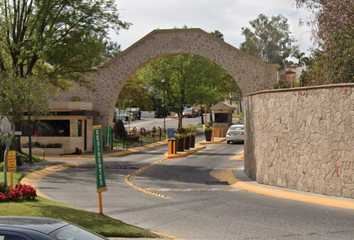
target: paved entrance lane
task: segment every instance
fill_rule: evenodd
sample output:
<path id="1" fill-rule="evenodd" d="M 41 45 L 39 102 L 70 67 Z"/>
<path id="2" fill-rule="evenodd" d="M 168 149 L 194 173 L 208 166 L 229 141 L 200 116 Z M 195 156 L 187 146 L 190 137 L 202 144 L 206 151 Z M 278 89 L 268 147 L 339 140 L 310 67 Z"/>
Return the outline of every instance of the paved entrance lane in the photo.
<path id="1" fill-rule="evenodd" d="M 184 191 L 188 192 L 195 191 L 222 191 L 226 189 L 233 191 L 226 182 L 220 182 L 209 174 L 211 171 L 221 169 L 227 169 L 243 167 L 243 161 L 230 161 L 229 159 L 236 155 L 239 151 L 243 150 L 243 145 L 228 145 L 224 143 L 213 146 L 209 146 L 205 149 L 194 154 L 183 158 L 170 159 L 155 166 L 147 169 L 132 178 L 131 181 L 135 184 L 148 190 L 160 192 L 168 196 L 168 192 L 180 192 Z"/>
<path id="2" fill-rule="evenodd" d="M 354 222 L 354 211 L 320 206 L 259 195 L 244 191 L 206 191 L 202 192 L 194 191 L 169 191 L 165 193 L 172 199 L 166 199 L 147 194 L 130 187 L 123 182 L 124 177 L 136 169 L 108 168 L 106 172 L 108 177 L 108 192 L 103 192 L 104 213 L 109 216 L 133 225 L 190 240 L 257 239 L 351 239 L 354 234 L 353 226 Z M 243 146 L 237 145 L 218 144 L 207 148 L 195 154 L 182 159 L 171 159 L 142 172 L 131 180 L 136 184 L 146 184 L 146 186 L 159 187 L 165 183 L 164 187 L 183 186 L 202 186 L 204 181 L 210 177 L 202 172 L 227 168 L 231 166 L 243 165 L 242 161 L 229 160 L 231 155 L 238 151 L 234 149 Z M 62 201 L 91 211 L 98 212 L 98 203 L 95 182 L 92 177 L 93 169 L 82 167 L 77 172 L 75 168 L 65 170 L 62 175 L 55 176 L 52 183 L 56 189 L 55 192 L 64 192 L 68 189 L 69 183 L 77 186 L 73 196 Z M 149 152 L 131 155 L 112 160 L 123 164 L 127 162 L 139 164 L 146 164 L 157 160 L 160 149 L 155 149 Z M 65 179 L 56 186 L 55 179 L 59 177 Z M 221 186 L 227 189 L 229 186 Z M 162 147 L 160 152 L 164 152 Z M 43 180 L 47 181 L 48 177 Z"/>

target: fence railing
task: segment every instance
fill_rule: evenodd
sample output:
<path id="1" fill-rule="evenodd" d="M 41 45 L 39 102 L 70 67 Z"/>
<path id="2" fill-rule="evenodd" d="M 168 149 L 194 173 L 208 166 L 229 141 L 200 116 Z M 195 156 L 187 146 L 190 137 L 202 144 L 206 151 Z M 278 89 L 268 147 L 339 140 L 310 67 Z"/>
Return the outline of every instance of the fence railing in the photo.
<path id="1" fill-rule="evenodd" d="M 130 132 L 126 132 L 125 136 L 123 137 L 113 136 L 113 144 L 112 148 L 115 149 L 127 149 L 131 148 L 145 145 L 159 141 L 165 140 L 166 138 L 166 129 L 158 128 L 159 129 L 147 130 L 144 128 L 139 129 L 141 130 L 134 130 Z"/>

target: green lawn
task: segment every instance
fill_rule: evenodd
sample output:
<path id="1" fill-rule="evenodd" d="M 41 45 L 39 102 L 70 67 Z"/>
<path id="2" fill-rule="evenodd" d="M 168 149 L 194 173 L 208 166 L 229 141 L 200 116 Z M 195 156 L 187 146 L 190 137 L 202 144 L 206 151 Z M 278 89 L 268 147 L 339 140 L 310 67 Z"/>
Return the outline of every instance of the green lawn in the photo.
<path id="1" fill-rule="evenodd" d="M 24 176 L 22 175 L 24 174 L 16 172 L 14 173 L 13 174 L 13 183 L 14 187 L 18 182 L 19 184 L 20 179 Z M 10 184 L 10 173 L 7 173 L 7 182 L 9 186 Z M 0 182 L 3 182 L 3 173 L 1 170 L 0 177 Z"/>
<path id="2" fill-rule="evenodd" d="M 243 112 L 235 113 L 233 113 L 232 117 L 235 118 L 239 118 L 243 116 L 244 116 L 244 110 Z"/>
<path id="3" fill-rule="evenodd" d="M 160 237 L 146 230 L 135 227 L 101 214 L 89 212 L 83 210 L 72 206 L 37 197 L 34 201 L 12 202 L 8 202 L 0 203 L 0 216 L 29 216 L 48 217 L 66 220 L 84 227 L 107 237 L 116 237 L 139 238 L 157 238 Z M 21 173 L 13 173 L 14 178 L 13 183 L 14 185 L 18 183 L 22 175 Z M 4 181 L 1 173 L 0 182 Z"/>

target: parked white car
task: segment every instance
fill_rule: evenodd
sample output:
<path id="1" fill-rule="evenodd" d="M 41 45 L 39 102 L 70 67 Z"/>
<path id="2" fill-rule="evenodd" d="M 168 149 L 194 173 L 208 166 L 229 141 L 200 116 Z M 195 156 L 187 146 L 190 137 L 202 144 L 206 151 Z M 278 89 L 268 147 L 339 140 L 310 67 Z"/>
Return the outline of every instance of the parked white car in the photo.
<path id="1" fill-rule="evenodd" d="M 227 145 L 228 144 L 230 144 L 232 142 L 244 142 L 245 134 L 245 129 L 244 125 L 241 125 L 237 124 L 239 125 L 234 125 L 230 126 L 226 134 Z"/>

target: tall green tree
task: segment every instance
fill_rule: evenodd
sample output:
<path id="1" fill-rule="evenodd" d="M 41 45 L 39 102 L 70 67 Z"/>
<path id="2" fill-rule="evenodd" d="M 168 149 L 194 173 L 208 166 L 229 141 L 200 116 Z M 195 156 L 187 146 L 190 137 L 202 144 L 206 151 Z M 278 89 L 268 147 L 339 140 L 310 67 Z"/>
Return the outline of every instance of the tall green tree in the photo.
<path id="1" fill-rule="evenodd" d="M 242 28 L 242 33 L 245 37 L 245 42 L 241 43 L 240 48 L 243 51 L 263 61 L 270 63 L 277 63 L 283 66 L 285 62 L 286 58 L 292 55 L 298 49 L 298 45 L 294 45 L 295 40 L 291 34 L 287 18 L 281 15 L 276 16 L 268 17 L 263 14 L 260 14 L 257 19 L 250 21 L 251 28 L 245 27 Z"/>
<path id="2" fill-rule="evenodd" d="M 0 0 L 0 44 L 1 48 L 0 55 L 0 71 L 13 72 L 14 76 L 25 78 L 30 75 L 47 76 L 51 84 L 65 88 L 69 86 L 70 81 L 75 81 L 84 86 L 90 85 L 82 78 L 82 74 L 100 66 L 106 59 L 104 52 L 105 45 L 109 40 L 108 36 L 109 30 L 113 29 L 117 32 L 121 29 L 127 29 L 131 24 L 120 20 L 117 7 L 114 0 L 88 0 L 78 1 L 56 0 Z"/>
<path id="3" fill-rule="evenodd" d="M 193 55 L 179 54 L 157 59 L 146 65 L 146 66 L 139 70 L 139 76 L 142 78 L 144 85 L 151 87 L 158 98 L 163 99 L 165 90 L 166 105 L 172 107 L 175 112 L 181 115 L 185 105 L 198 105 L 205 104 L 208 106 L 216 103 L 225 99 L 230 91 L 234 89 L 236 83 L 234 79 L 218 65 L 211 61 L 201 57 Z M 166 79 L 163 84 L 162 79 Z"/>
<path id="4" fill-rule="evenodd" d="M 0 131 L 0 137 L 6 144 L 4 174 L 6 174 L 6 164 L 7 154 L 13 138 L 16 124 L 22 121 L 24 110 L 30 111 L 32 117 L 38 114 L 45 115 L 48 111 L 48 100 L 56 88 L 66 89 L 71 87 L 73 81 L 92 90 L 94 88 L 85 80 L 83 74 L 98 68 L 109 58 L 108 53 L 117 46 L 109 43 L 108 33 L 112 29 L 118 33 L 120 29 L 128 29 L 131 24 L 120 20 L 117 7 L 114 0 L 85 0 L 79 1 L 57 0 L 0 0 L 0 118 L 7 117 L 11 124 L 11 136 L 8 142 Z"/>
<path id="5" fill-rule="evenodd" d="M 354 6 L 354 1 L 350 0 L 297 0 L 298 7 L 306 8 L 312 13 L 311 22 L 300 22 L 312 26 L 312 36 L 315 41 L 315 45 L 313 46 L 311 55 L 312 67 L 307 75 L 308 79 L 307 84 L 311 85 L 341 83 L 354 82 L 354 44 L 353 40 L 354 36 L 354 16 L 353 12 Z"/>
<path id="6" fill-rule="evenodd" d="M 4 173 L 4 182 L 7 186 L 6 176 L 7 170 L 7 154 L 10 149 L 11 143 L 14 137 L 15 128 L 15 124 L 21 122 L 24 118 L 24 112 L 29 111 L 31 116 L 36 119 L 39 115 L 43 116 L 49 114 L 49 108 L 47 100 L 53 94 L 55 89 L 49 83 L 47 79 L 42 79 L 33 76 L 29 76 L 25 79 L 2 71 L 0 74 L 0 139 L 5 143 L 4 162 L 3 175 Z M 1 127 L 2 121 L 5 116 L 11 124 L 11 131 L 9 139 L 5 138 Z"/>
<path id="7" fill-rule="evenodd" d="M 144 87 L 142 81 L 138 78 L 138 74 L 134 74 L 127 82 L 124 86 L 119 95 L 116 104 L 116 106 L 120 108 L 120 109 L 124 109 L 127 107 L 131 107 L 136 106 L 147 111 L 152 111 L 153 109 L 153 104 L 152 97 L 148 92 L 148 88 Z"/>

